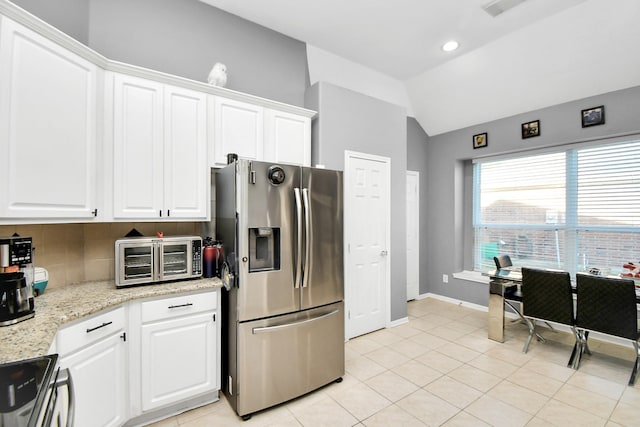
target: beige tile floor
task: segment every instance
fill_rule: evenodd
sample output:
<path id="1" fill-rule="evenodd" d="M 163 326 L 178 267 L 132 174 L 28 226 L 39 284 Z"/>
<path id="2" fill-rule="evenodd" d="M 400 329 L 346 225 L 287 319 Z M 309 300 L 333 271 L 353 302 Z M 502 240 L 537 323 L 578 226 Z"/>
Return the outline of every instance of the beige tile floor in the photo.
<path id="1" fill-rule="evenodd" d="M 408 303 L 409 323 L 361 336 L 346 343 L 346 374 L 342 383 L 334 383 L 302 397 L 256 414 L 246 422 L 237 417 L 222 395 L 220 401 L 173 417 L 152 425 L 156 427 L 254 426 L 510 426 L 640 426 L 640 379 L 636 387 L 627 387 L 634 357 L 633 347 L 590 340 L 591 356 L 585 356 L 578 372 L 566 367 L 573 343 L 570 334 L 542 329 L 546 343 L 533 341 L 527 354 L 521 352 L 528 331 L 523 324 L 507 322 L 505 344 L 487 340 L 486 313 L 430 298 Z"/>

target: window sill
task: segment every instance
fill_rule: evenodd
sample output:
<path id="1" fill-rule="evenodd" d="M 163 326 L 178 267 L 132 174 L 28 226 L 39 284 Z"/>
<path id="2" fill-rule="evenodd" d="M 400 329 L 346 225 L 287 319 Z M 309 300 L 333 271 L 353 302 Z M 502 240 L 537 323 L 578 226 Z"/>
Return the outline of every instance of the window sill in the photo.
<path id="1" fill-rule="evenodd" d="M 475 282 L 480 283 L 489 284 L 489 277 L 484 275 L 480 272 L 474 271 L 464 270 L 460 272 L 453 273 L 453 277 L 457 279 Z"/>

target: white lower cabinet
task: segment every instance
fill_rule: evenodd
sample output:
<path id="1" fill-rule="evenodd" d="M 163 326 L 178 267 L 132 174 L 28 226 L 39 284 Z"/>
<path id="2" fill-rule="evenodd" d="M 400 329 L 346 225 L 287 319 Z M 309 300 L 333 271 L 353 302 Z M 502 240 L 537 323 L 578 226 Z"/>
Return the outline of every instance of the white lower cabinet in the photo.
<path id="1" fill-rule="evenodd" d="M 75 404 L 75 426 L 121 426 L 127 419 L 128 385 L 126 325 L 125 307 L 121 307 L 64 328 L 59 331 L 57 337 L 57 350 L 60 354 L 60 367 L 69 369 L 73 381 Z"/>
<path id="2" fill-rule="evenodd" d="M 143 412 L 153 409 L 219 389 L 219 337 L 218 292 L 209 292 L 141 302 L 141 377 L 141 405 Z"/>
<path id="3" fill-rule="evenodd" d="M 216 389 L 217 379 L 215 373 L 215 331 L 213 313 L 205 313 L 173 320 L 157 322 L 143 326 L 142 337 L 142 356 L 145 361 L 142 365 L 142 407 L 145 411 Z"/>
<path id="4" fill-rule="evenodd" d="M 183 410 L 217 400 L 217 393 L 220 387 L 220 292 L 216 290 L 132 301 L 61 328 L 51 349 L 59 354 L 60 368 L 69 368 L 73 382 L 75 402 L 75 425 L 92 427 L 138 425 L 162 418 Z"/>

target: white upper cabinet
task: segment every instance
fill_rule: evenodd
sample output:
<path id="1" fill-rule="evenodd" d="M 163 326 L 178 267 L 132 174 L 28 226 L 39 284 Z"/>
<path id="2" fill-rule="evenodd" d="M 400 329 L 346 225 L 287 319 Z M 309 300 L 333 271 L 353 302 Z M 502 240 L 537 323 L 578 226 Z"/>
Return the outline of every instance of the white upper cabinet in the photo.
<path id="1" fill-rule="evenodd" d="M 181 219 L 206 220 L 208 216 L 209 182 L 207 163 L 207 135 L 206 94 L 176 87 L 137 77 L 114 73 L 113 78 L 113 215 L 114 219 Z"/>
<path id="2" fill-rule="evenodd" d="M 114 73 L 113 112 L 113 207 L 114 218 L 158 218 L 163 207 L 163 156 L 164 152 L 163 141 L 163 84 Z"/>
<path id="3" fill-rule="evenodd" d="M 221 97 L 211 97 L 213 106 L 213 123 L 214 135 L 211 166 L 223 166 L 227 164 L 227 154 L 234 153 L 243 158 L 258 160 L 263 159 L 264 120 L 264 107 Z"/>
<path id="4" fill-rule="evenodd" d="M 298 114 L 267 108 L 257 105 L 212 95 L 210 99 L 210 111 L 214 118 L 213 123 L 214 140 L 213 147 L 210 151 L 210 166 L 215 167 L 220 167 L 227 164 L 227 154 L 234 153 L 241 158 L 309 166 L 311 162 L 311 119 L 309 115 Z"/>
<path id="5" fill-rule="evenodd" d="M 228 154 L 234 153 L 243 158 L 291 164 L 311 165 L 311 119 L 316 115 L 314 111 L 147 69 L 111 61 L 8 1 L 0 0 L 0 224 L 111 221 L 208 221 L 210 217 L 210 168 L 226 166 Z"/>
<path id="6" fill-rule="evenodd" d="M 207 162 L 207 94 L 167 85 L 165 89 L 164 164 L 164 180 L 165 186 L 164 199 L 169 218 L 208 219 L 208 211 L 210 192 L 210 173 Z"/>
<path id="7" fill-rule="evenodd" d="M 94 64 L 31 30 L 5 17 L 0 16 L 0 151 L 0 220 L 14 219 L 49 218 L 87 221 L 94 219 L 97 200 L 96 189 L 97 167 L 96 161 L 97 141 L 96 118 L 98 69 Z"/>
<path id="8" fill-rule="evenodd" d="M 311 119 L 307 117 L 285 112 L 270 109 L 266 109 L 265 127 L 264 160 L 281 163 L 288 163 L 306 166 L 310 166 L 311 162 Z"/>

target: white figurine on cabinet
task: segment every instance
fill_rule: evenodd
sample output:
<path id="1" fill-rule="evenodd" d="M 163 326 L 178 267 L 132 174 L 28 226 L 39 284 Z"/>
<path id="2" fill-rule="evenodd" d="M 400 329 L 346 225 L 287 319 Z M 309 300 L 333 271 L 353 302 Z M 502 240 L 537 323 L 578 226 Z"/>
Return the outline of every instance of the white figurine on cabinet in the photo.
<path id="1" fill-rule="evenodd" d="M 227 69 L 225 64 L 217 62 L 213 67 L 210 72 L 208 76 L 208 83 L 212 85 L 221 87 L 225 87 L 227 80 L 227 72 L 226 74 Z"/>

